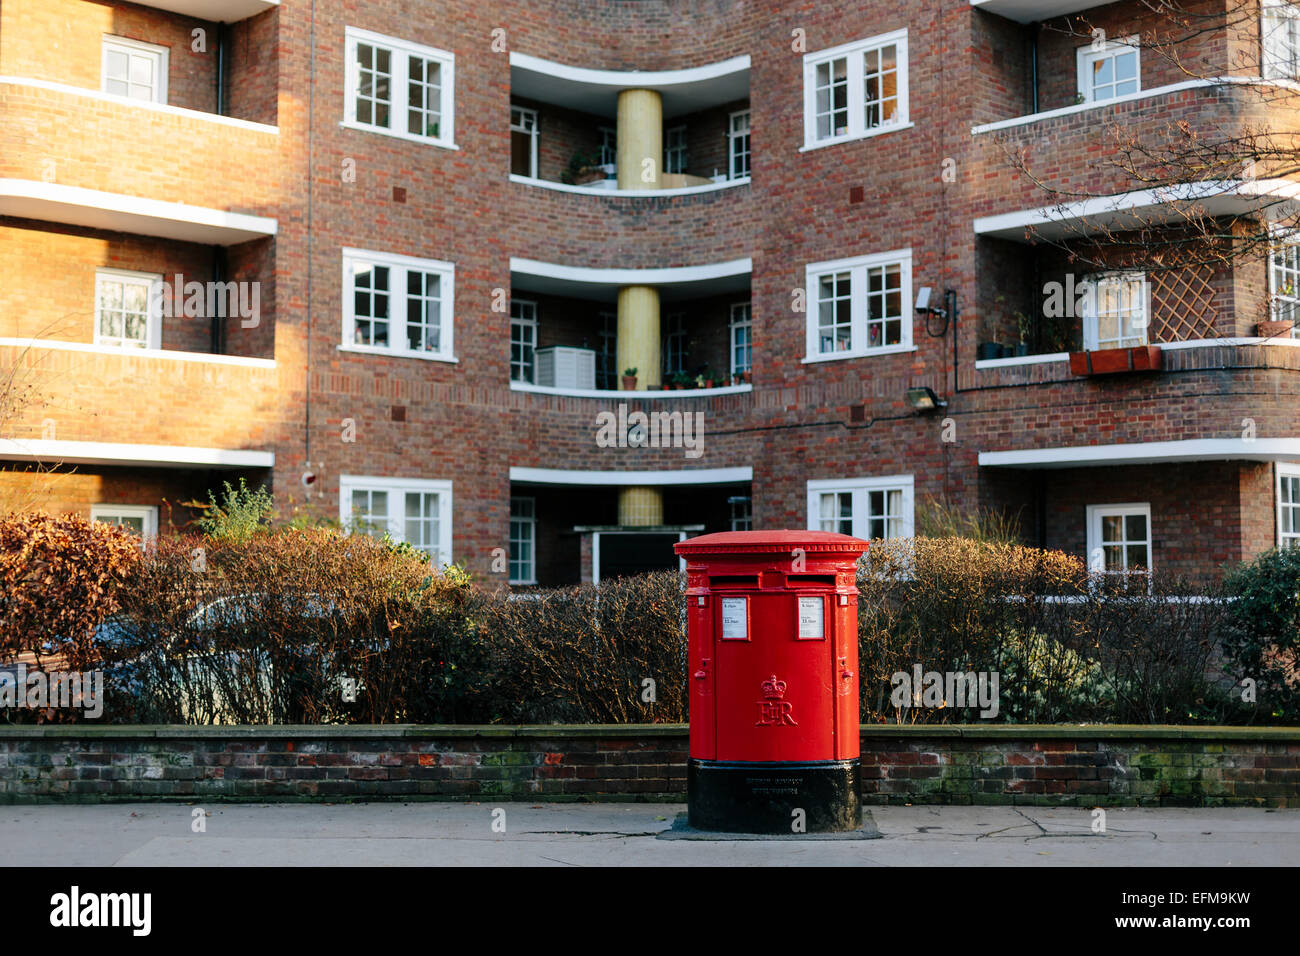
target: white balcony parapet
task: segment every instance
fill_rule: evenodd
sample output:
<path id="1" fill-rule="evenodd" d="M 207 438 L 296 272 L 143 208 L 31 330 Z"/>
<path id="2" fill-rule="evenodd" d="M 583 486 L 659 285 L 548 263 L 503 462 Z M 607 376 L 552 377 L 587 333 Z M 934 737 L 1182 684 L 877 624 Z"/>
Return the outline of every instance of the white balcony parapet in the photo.
<path id="1" fill-rule="evenodd" d="M 612 180 L 600 180 L 597 184 L 587 185 L 576 185 L 511 174 L 509 179 L 513 183 L 564 192 L 589 195 L 607 199 L 640 198 L 669 198 L 674 196 L 691 195 L 718 191 L 750 184 L 751 177 L 744 177 L 701 185 L 649 190 L 635 189 L 619 190 L 615 186 L 603 185 L 616 182 Z"/>
<path id="2" fill-rule="evenodd" d="M 1159 442 L 1148 442 L 980 452 L 978 458 L 980 467 L 1044 468 L 1053 469 L 1084 467 L 1219 461 L 1300 461 L 1300 438 L 1256 438 L 1251 440 L 1237 439 L 1194 439 Z"/>
<path id="3" fill-rule="evenodd" d="M 619 390 L 581 389 L 541 386 L 512 381 L 509 388 L 513 391 L 525 392 L 566 397 L 591 398 L 609 400 L 618 399 L 625 400 L 648 400 L 705 398 L 723 395 L 741 394 L 753 391 L 753 383 L 747 383 L 710 388 L 664 389 L 623 391 Z"/>
<path id="4" fill-rule="evenodd" d="M 0 460 L 34 461 L 48 463 L 112 465 L 128 465 L 173 468 L 205 467 L 210 468 L 270 468 L 274 466 L 274 452 L 250 450 L 170 445 L 158 445 L 43 439 L 0 439 Z"/>
<path id="5" fill-rule="evenodd" d="M 1031 228 L 1043 238 L 1060 238 L 1112 230 L 1117 231 L 1183 220 L 1179 205 L 1193 204 L 1202 215 L 1223 216 L 1265 211 L 1273 215 L 1290 214 L 1300 193 L 1300 182 L 1283 179 L 1217 180 L 1140 190 L 1114 195 L 1093 197 L 1025 210 L 977 218 L 973 222 L 974 232 L 978 235 L 1026 242 L 1026 230 Z"/>
<path id="6" fill-rule="evenodd" d="M 213 245 L 230 245 L 276 235 L 278 227 L 277 219 L 184 204 L 34 180 L 0 179 L 0 214 L 36 220 Z"/>

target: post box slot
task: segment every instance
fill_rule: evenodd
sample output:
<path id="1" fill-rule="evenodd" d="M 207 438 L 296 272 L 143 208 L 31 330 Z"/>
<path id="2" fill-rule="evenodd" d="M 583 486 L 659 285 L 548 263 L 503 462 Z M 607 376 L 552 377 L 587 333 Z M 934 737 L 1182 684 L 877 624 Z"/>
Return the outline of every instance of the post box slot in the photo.
<path id="1" fill-rule="evenodd" d="M 789 574 L 787 577 L 788 586 L 813 585 L 834 586 L 836 582 L 836 576 L 832 574 L 830 575 L 806 574 Z"/>
<path id="2" fill-rule="evenodd" d="M 757 575 L 717 575 L 709 577 L 710 585 L 714 587 L 756 587 L 758 583 L 758 579 Z"/>

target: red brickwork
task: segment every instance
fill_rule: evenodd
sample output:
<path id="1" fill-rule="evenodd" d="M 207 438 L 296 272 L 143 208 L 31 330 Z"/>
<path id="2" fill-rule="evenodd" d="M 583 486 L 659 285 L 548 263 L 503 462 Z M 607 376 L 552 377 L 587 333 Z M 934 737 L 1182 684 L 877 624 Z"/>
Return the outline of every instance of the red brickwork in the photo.
<path id="1" fill-rule="evenodd" d="M 958 504 L 1030 508 L 1032 480 L 978 465 L 980 451 L 1238 437 L 1248 417 L 1263 438 L 1294 437 L 1300 351 L 1276 345 L 1167 350 L 1162 373 L 1083 380 L 1060 363 L 975 368 L 976 344 L 990 334 L 1013 343 L 1016 309 L 1033 307 L 1035 282 L 1062 271 L 1020 242 L 975 239 L 973 219 L 1051 204 L 1042 192 L 1008 166 L 1008 151 L 1027 147 L 1033 168 L 1053 183 L 1087 190 L 1129 188 L 1104 163 L 1109 120 L 1151 136 L 1176 120 L 1208 125 L 1256 119 L 1241 89 L 1204 86 L 974 134 L 971 126 L 1015 117 L 1031 109 L 1029 31 L 956 0 L 925 9 L 860 0 L 834 4 L 440 0 L 416 17 L 407 3 L 316 4 L 287 3 L 231 28 L 230 113 L 277 129 L 139 108 L 22 83 L 22 77 L 98 90 L 99 36 L 114 31 L 170 47 L 172 104 L 204 112 L 215 108 L 214 36 L 204 57 L 189 53 L 194 22 L 141 4 L 16 0 L 0 9 L 0 75 L 19 78 L 0 86 L 0 178 L 32 179 L 275 218 L 277 235 L 227 249 L 225 275 L 262 282 L 262 322 L 252 330 L 225 323 L 217 350 L 276 362 L 274 367 L 63 351 L 25 355 L 41 396 L 3 436 L 36 437 L 51 418 L 61 439 L 274 451 L 271 481 L 281 508 L 337 517 L 342 474 L 452 480 L 454 558 L 489 575 L 493 550 L 507 545 L 511 468 L 676 469 L 752 467 L 755 528 L 807 526 L 807 480 L 912 475 L 917 499 L 945 494 Z M 755 388 L 739 395 L 632 399 L 633 406 L 705 412 L 705 454 L 596 447 L 596 416 L 625 400 L 558 397 L 509 390 L 509 313 L 492 307 L 510 295 L 512 257 L 592 269 L 686 267 L 750 258 Z M 749 54 L 753 182 L 716 191 L 649 198 L 567 192 L 510 182 L 510 58 L 490 45 L 500 27 L 510 50 L 573 66 L 615 70 L 679 70 Z M 1153 502 L 1157 566 L 1205 572 L 1272 546 L 1274 505 L 1267 464 L 1194 464 L 1044 473 L 1048 541 L 1079 549 L 1083 506 L 1137 495 Z M 102 265 L 209 277 L 217 261 L 207 247 L 26 220 L 0 219 L 0 337 L 24 337 L 54 321 L 63 341 L 91 341 L 93 269 Z M 910 248 L 913 285 L 956 290 L 961 314 L 944 328 L 906 312 L 915 350 L 843 361 L 804 362 L 807 315 L 792 308 L 810 262 Z M 455 263 L 455 363 L 340 351 L 345 246 L 444 260 Z M 348 25 L 431 46 L 456 55 L 455 150 L 342 127 Z M 902 28 L 908 27 L 911 126 L 837 145 L 803 151 L 803 53 Z M 1252 334 L 1267 284 L 1259 263 L 1210 277 L 1205 308 L 1217 336 Z M 539 496 L 539 560 L 550 580 L 576 579 L 583 494 Z M 1042 30 L 1038 50 L 1041 110 L 1072 97 L 1074 42 Z M 592 118 L 544 105 L 542 175 L 556 177 Z M 739 104 L 720 103 L 692 116 L 692 172 L 721 163 L 726 113 Z M 725 296 L 705 303 L 692 360 L 727 371 Z M 543 321 L 542 343 L 597 344 L 594 302 Z M 673 520 L 712 526 L 725 518 L 726 494 L 698 489 Z M 210 326 L 165 325 L 164 349 L 212 351 Z M 910 386 L 929 386 L 950 403 L 942 416 L 915 416 L 903 401 Z M 1135 28 L 1135 2 L 1094 10 L 1111 37 Z M 176 476 L 139 468 L 138 504 L 176 487 Z M 1194 50 L 1197 63 L 1226 57 L 1227 41 L 1208 37 Z M 1143 58 L 1144 87 L 1174 80 L 1154 57 Z M 589 496 L 603 515 L 616 493 L 610 488 Z M 1162 322 L 1183 308 L 1165 295 Z M 356 442 L 342 440 L 346 419 L 356 423 Z M 0 341 L 0 366 L 17 353 Z"/>

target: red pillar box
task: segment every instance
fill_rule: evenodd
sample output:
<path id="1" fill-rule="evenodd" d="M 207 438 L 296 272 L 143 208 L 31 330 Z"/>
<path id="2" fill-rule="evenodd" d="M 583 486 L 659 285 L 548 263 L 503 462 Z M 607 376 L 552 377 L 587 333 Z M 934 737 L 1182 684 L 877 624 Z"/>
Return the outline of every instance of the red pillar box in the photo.
<path id="1" fill-rule="evenodd" d="M 674 546 L 687 563 L 689 722 L 688 802 L 690 827 L 706 830 L 758 833 L 818 832 L 858 829 L 861 823 L 859 788 L 859 699 L 856 568 L 869 543 L 846 535 L 814 531 L 716 533 L 689 539 Z"/>

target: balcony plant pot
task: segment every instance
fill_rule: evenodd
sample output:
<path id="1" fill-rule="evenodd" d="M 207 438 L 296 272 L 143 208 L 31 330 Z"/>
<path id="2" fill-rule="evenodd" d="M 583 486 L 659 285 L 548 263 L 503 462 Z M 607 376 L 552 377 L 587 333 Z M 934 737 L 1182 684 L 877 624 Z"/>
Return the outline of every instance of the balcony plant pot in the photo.
<path id="1" fill-rule="evenodd" d="M 1022 341 L 1017 344 L 1014 349 L 1014 355 L 1017 357 L 1023 357 L 1029 355 L 1029 347 L 1028 343 Z"/>
<path id="2" fill-rule="evenodd" d="M 752 381 L 752 370 L 745 370 L 742 374 L 742 379 L 745 384 L 750 384 Z"/>
<path id="3" fill-rule="evenodd" d="M 1265 321 L 1257 324 L 1256 331 L 1257 336 L 1263 338 L 1289 337 L 1294 326 L 1293 321 Z"/>
<path id="4" fill-rule="evenodd" d="M 1142 346 L 1130 348 L 1122 348 L 1074 352 L 1070 353 L 1070 367 L 1072 374 L 1083 376 L 1152 371 L 1159 370 L 1162 366 L 1162 354 L 1159 346 Z"/>
<path id="5" fill-rule="evenodd" d="M 1014 356 L 1014 350 L 1012 346 L 1006 345 L 999 345 L 999 355 L 996 357 L 1007 358 Z"/>
<path id="6" fill-rule="evenodd" d="M 981 361 L 995 359 L 1001 356 L 1001 345 L 994 342 L 981 342 L 977 348 L 977 359 Z"/>
<path id="7" fill-rule="evenodd" d="M 624 375 L 622 378 L 622 386 L 624 391 L 632 391 L 637 390 L 637 376 L 632 376 Z"/>

